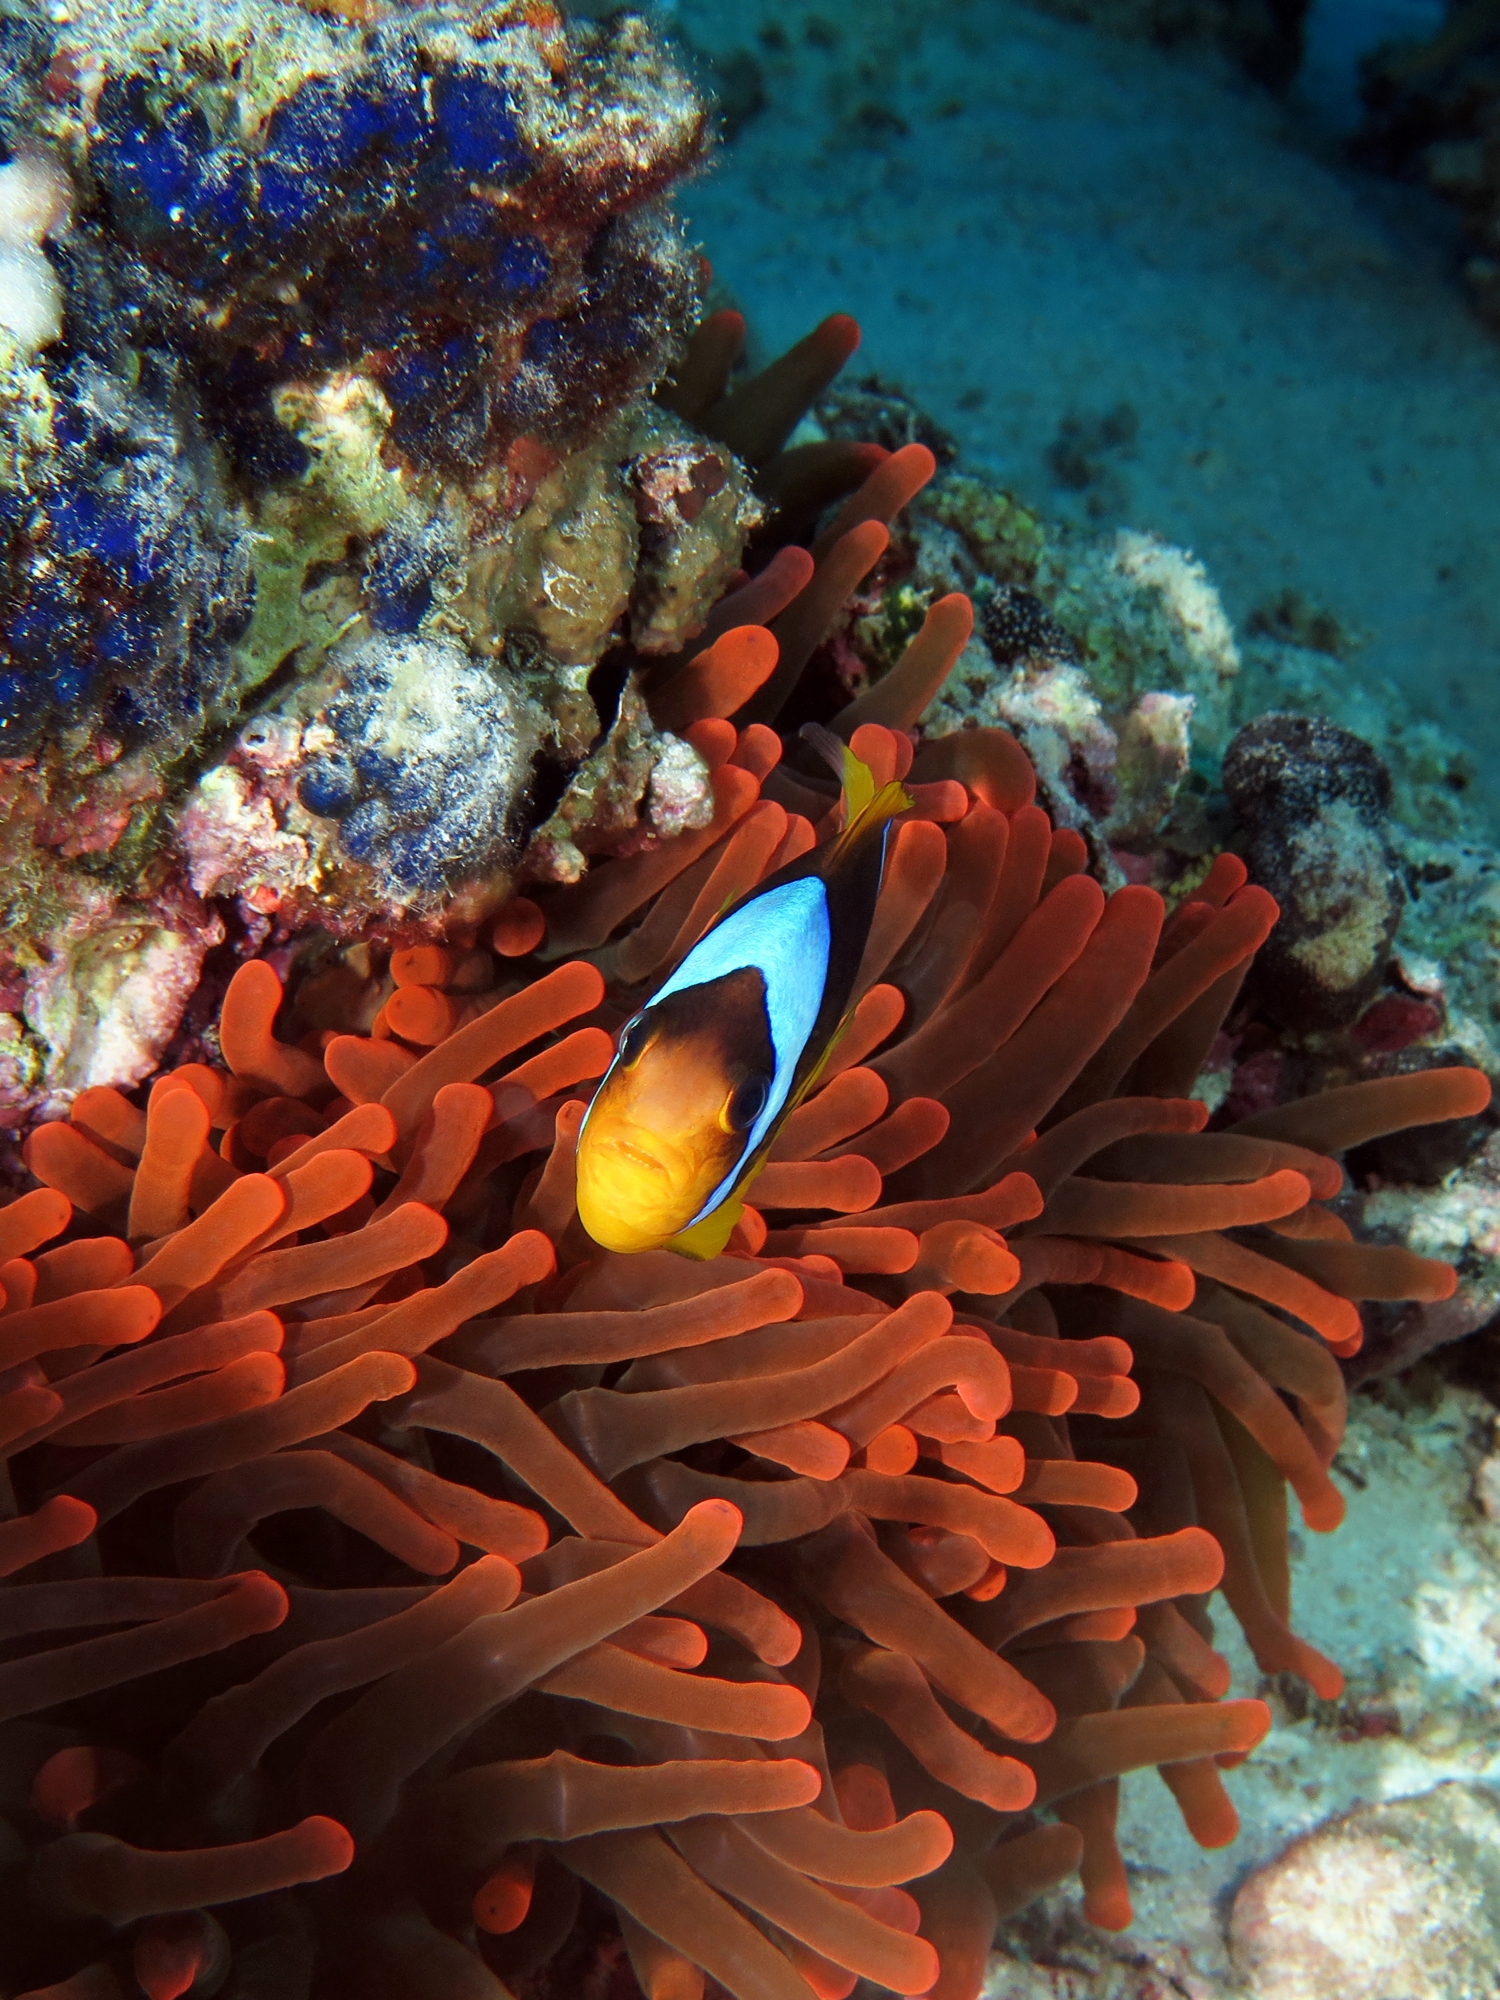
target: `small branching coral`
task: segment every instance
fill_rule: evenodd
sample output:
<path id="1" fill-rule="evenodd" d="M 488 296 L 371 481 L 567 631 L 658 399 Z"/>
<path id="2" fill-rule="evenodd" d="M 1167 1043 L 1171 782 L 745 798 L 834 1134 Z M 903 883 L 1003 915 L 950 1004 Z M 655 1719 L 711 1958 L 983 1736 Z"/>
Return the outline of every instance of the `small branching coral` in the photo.
<path id="1" fill-rule="evenodd" d="M 494 2000 L 631 1974 L 647 2000 L 694 2000 L 711 1980 L 739 2000 L 842 2000 L 862 1977 L 895 1992 L 973 2000 L 998 1920 L 1079 1865 L 1097 1923 L 1130 1917 L 1113 1825 L 1121 1773 L 1156 1764 L 1200 1842 L 1231 1839 L 1236 1817 L 1219 1773 L 1254 1748 L 1269 1720 L 1260 1701 L 1229 1700 L 1205 1605 L 1220 1586 L 1264 1667 L 1336 1694 L 1340 1675 L 1288 1623 L 1286 1489 L 1312 1529 L 1334 1528 L 1342 1506 L 1329 1477 L 1362 1298 L 1443 1297 L 1448 1267 L 1354 1241 L 1329 1207 L 1342 1149 L 1404 1125 L 1473 1113 L 1489 1086 L 1456 1069 L 1339 1089 L 1213 1134 L 1188 1090 L 1276 910 L 1227 855 L 1169 917 L 1151 889 L 1100 890 L 1078 833 L 1052 830 L 1013 738 L 979 729 L 914 747 L 910 731 L 968 635 L 967 605 L 942 599 L 893 671 L 836 720 L 879 779 L 903 776 L 916 802 L 895 838 L 850 1025 L 816 1093 L 792 1116 L 723 1257 L 600 1254 L 576 1221 L 572 1148 L 619 1025 L 730 899 L 834 830 L 835 803 L 766 724 L 832 612 L 874 561 L 920 462 L 887 458 L 814 547 L 781 556 L 720 613 L 709 644 L 657 677 L 649 698 L 713 772 L 714 822 L 505 910 L 488 948 L 429 944 L 323 967 L 289 993 L 264 961 L 235 974 L 218 1023 L 223 1067 L 192 1062 L 158 1079 L 144 1106 L 97 1088 L 29 1142 L 37 1188 L 0 1211 L 0 1423 L 15 1506 L 0 1531 L 7 1643 L 0 1697 L 29 1916 L 6 1939 L 9 1988 L 89 2000 L 134 1991 Z"/>

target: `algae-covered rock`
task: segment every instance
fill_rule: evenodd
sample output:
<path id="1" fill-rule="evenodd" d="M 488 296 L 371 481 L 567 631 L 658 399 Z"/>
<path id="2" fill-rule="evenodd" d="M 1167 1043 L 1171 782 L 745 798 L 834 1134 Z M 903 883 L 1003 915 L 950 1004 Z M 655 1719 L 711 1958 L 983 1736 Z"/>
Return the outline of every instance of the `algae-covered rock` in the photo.
<path id="1" fill-rule="evenodd" d="M 1201 563 L 1153 536 L 1124 529 L 1098 542 L 1049 523 L 995 484 L 965 472 L 940 477 L 915 503 L 898 568 L 876 608 L 856 619 L 853 637 L 876 676 L 895 659 L 931 601 L 950 590 L 964 590 L 976 601 L 976 633 L 922 723 L 929 735 L 966 727 L 1002 725 L 1017 733 L 1037 768 L 1041 798 L 1057 823 L 1083 831 L 1102 876 L 1116 882 L 1168 846 L 1180 859 L 1193 860 L 1213 845 L 1187 783 L 1192 759 L 1217 760 L 1232 733 L 1241 655 L 1230 621 Z"/>
<path id="2" fill-rule="evenodd" d="M 682 651 L 735 571 L 760 510 L 736 457 L 648 399 L 695 317 L 698 266 L 665 201 L 710 143 L 704 106 L 639 17 L 573 22 L 525 4 L 369 15 L 271 0 L 92 0 L 65 11 L 19 0 L 4 13 L 0 188 L 0 858 L 8 922 L 5 966 L 22 996 L 7 1056 L 12 1117 L 74 1087 L 76 1035 L 37 994 L 66 958 L 82 1012 L 120 1020 L 118 1080 L 146 1075 L 172 1031 L 167 1010 L 126 1007 L 88 940 L 220 923 L 256 939 L 313 922 L 340 934 L 494 908 L 522 877 L 571 880 L 609 842 L 701 820 L 710 807 L 707 768 L 685 742 L 654 729 L 633 681 L 638 662 Z"/>
<path id="3" fill-rule="evenodd" d="M 1274 713 L 1247 725 L 1233 740 L 1224 760 L 1223 783 L 1237 822 L 1240 847 L 1253 879 L 1270 890 L 1280 904 L 1281 918 L 1255 967 L 1256 992 L 1273 1019 L 1305 1029 L 1346 1025 L 1355 1020 L 1382 982 L 1404 901 L 1386 828 L 1391 798 L 1390 774 L 1374 751 L 1353 733 L 1316 718 Z"/>
<path id="4" fill-rule="evenodd" d="M 1449 1783 L 1419 1797 L 1360 1808 L 1313 1831 L 1250 1877 L 1235 1898 L 1230 1927 L 1232 1954 L 1251 2000 L 1392 2000 L 1477 2000 L 1500 1982 L 1500 1796 L 1489 1786 Z"/>

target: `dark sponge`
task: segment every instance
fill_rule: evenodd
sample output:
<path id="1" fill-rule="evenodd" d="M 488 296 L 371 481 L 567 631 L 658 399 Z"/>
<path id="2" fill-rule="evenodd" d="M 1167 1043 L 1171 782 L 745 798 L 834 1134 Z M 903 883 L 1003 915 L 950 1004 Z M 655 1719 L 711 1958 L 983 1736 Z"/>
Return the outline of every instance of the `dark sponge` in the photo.
<path id="1" fill-rule="evenodd" d="M 1237 822 L 1237 845 L 1253 880 L 1269 890 L 1281 905 L 1281 919 L 1254 967 L 1253 996 L 1272 1019 L 1297 1030 L 1324 1030 L 1348 1026 L 1380 989 L 1405 897 L 1385 829 L 1391 794 L 1390 774 L 1374 749 L 1354 734 L 1320 718 L 1274 712 L 1255 721 L 1236 735 L 1225 757 L 1222 780 Z"/>
<path id="2" fill-rule="evenodd" d="M 1030 659 L 1077 661 L 1077 648 L 1068 633 L 1053 619 L 1039 599 L 1021 588 L 1003 583 L 980 609 L 980 633 L 997 664 L 1008 668 Z"/>
<path id="3" fill-rule="evenodd" d="M 1234 739 L 1224 759 L 1222 782 L 1237 818 L 1248 824 L 1306 820 L 1337 801 L 1347 803 L 1372 826 L 1384 821 L 1391 804 L 1391 780 L 1387 768 L 1373 748 L 1356 735 L 1324 719 L 1289 713 L 1270 713 L 1243 728 Z"/>

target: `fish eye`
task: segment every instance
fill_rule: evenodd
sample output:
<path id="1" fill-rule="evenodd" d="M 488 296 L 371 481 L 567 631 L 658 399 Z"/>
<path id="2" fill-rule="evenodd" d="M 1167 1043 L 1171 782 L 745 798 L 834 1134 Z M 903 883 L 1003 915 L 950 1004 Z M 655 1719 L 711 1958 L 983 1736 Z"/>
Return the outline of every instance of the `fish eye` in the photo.
<path id="1" fill-rule="evenodd" d="M 620 1032 L 617 1045 L 618 1060 L 628 1065 L 636 1061 L 644 1051 L 649 1037 L 649 1025 L 646 1014 L 643 1010 L 627 1022 Z"/>
<path id="2" fill-rule="evenodd" d="M 745 1131 L 751 1127 L 764 1110 L 770 1094 L 770 1079 L 758 1073 L 746 1077 L 737 1085 L 729 1101 L 726 1116 L 730 1130 Z"/>

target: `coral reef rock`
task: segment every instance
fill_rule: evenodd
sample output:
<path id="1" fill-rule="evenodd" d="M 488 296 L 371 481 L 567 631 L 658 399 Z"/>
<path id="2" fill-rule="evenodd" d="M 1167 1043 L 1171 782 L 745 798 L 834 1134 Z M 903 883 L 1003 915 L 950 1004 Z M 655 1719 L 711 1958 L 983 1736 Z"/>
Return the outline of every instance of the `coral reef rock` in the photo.
<path id="1" fill-rule="evenodd" d="M 4 1120 L 14 1127 L 100 1072 L 42 996 L 63 980 L 118 1055 L 110 1081 L 137 1081 L 158 1062 L 177 1018 L 167 1006 L 136 1010 L 131 1031 L 85 974 L 106 935 L 166 931 L 197 952 L 223 932 L 254 945 L 313 922 L 346 935 L 485 913 L 525 879 L 574 879 L 602 846 L 663 827 L 703 825 L 711 809 L 707 769 L 679 737 L 653 727 L 633 683 L 640 661 L 681 652 L 733 576 L 759 509 L 738 459 L 650 400 L 695 317 L 698 267 L 665 202 L 709 145 L 705 109 L 637 17 L 565 24 L 551 8 L 520 4 L 384 16 L 236 0 L 44 10 L 23 0 L 1 20 L 0 315 L 0 868 L 6 887 Z"/>
<path id="2" fill-rule="evenodd" d="M 1249 724 L 1234 738 L 1224 759 L 1222 781 L 1238 824 L 1240 849 L 1254 879 L 1270 890 L 1282 908 L 1278 931 L 1257 967 L 1257 990 L 1273 1019 L 1307 1028 L 1343 1026 L 1356 1018 L 1380 986 L 1403 907 L 1403 896 L 1385 829 L 1391 798 L 1391 777 L 1376 753 L 1353 733 L 1316 718 L 1272 713 Z"/>
<path id="3" fill-rule="evenodd" d="M 976 603 L 976 629 L 954 671 L 921 718 L 929 734 L 1000 724 L 1019 736 L 1037 769 L 1040 794 L 1057 823 L 1083 832 L 1101 873 L 1138 879 L 1137 864 L 1169 847 L 1180 856 L 1201 856 L 1213 847 L 1190 804 L 1190 758 L 1220 758 L 1240 716 L 1241 649 L 1217 591 L 1200 561 L 1149 533 L 1123 528 L 1095 540 L 1050 521 L 982 475 L 948 470 L 917 497 L 877 593 L 857 607 L 849 636 L 871 681 L 888 669 L 929 601 L 947 591 L 964 590 Z M 824 397 L 804 437 L 852 437 L 869 414 L 866 401 L 834 394 Z M 921 411 L 887 389 L 879 413 L 881 434 L 923 439 L 931 427 Z"/>
<path id="4" fill-rule="evenodd" d="M 1417 1798 L 1361 1808 L 1303 1838 L 1245 1883 L 1235 1900 L 1231 1921 L 1232 1950 L 1254 2000 L 1318 2000 L 1335 1993 L 1347 2000 L 1463 2000 L 1494 1989 L 1500 1974 L 1500 1792 L 1453 1782 Z"/>
<path id="5" fill-rule="evenodd" d="M 939 480 L 915 505 L 905 563 L 880 601 L 854 628 L 859 647 L 878 668 L 910 625 L 914 608 L 944 590 L 963 589 L 975 597 L 978 627 L 955 671 L 922 720 L 931 733 L 999 724 L 1017 734 L 1036 766 L 1040 794 L 1056 823 L 1081 832 L 1105 880 L 1141 879 L 1138 863 L 1158 852 L 1189 773 L 1189 744 L 1222 747 L 1230 732 L 1230 699 L 1240 662 L 1232 627 L 1201 564 L 1150 535 L 1122 530 L 1095 546 L 1051 530 L 1014 498 L 964 473 Z M 1206 843 L 1189 838 L 1190 851 L 1203 852 Z"/>

